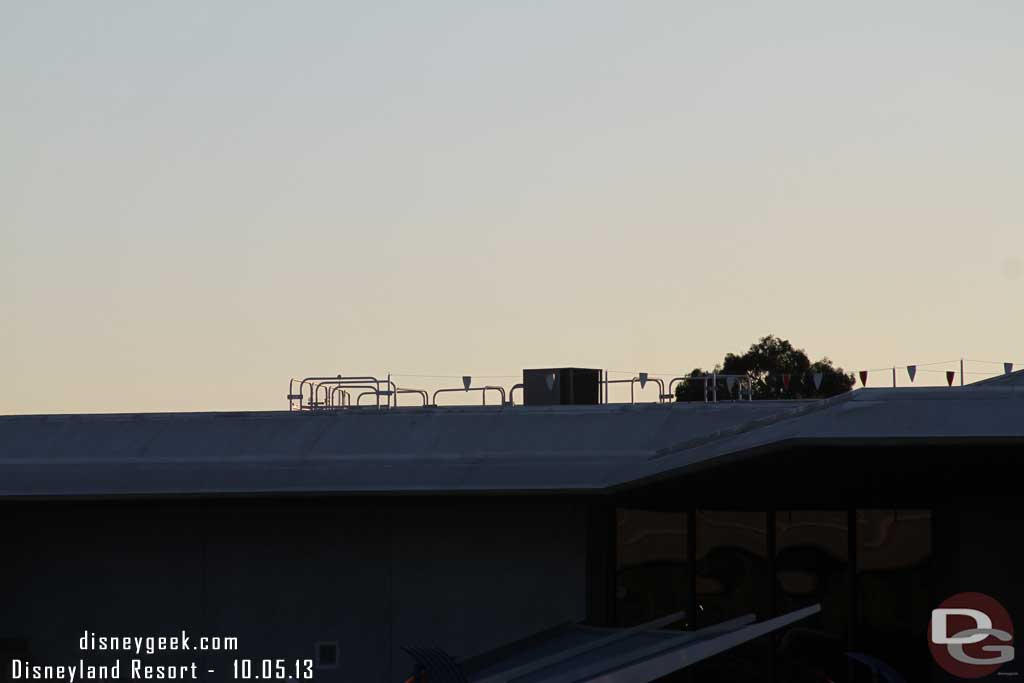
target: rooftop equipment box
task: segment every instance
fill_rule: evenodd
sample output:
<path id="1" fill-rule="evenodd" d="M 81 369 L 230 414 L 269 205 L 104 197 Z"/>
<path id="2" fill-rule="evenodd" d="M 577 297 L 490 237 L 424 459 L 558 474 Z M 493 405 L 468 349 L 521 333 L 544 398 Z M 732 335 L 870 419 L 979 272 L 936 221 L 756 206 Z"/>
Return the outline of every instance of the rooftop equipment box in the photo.
<path id="1" fill-rule="evenodd" d="M 600 379 L 601 371 L 596 369 L 570 368 L 553 368 L 549 369 L 523 369 L 524 405 L 595 405 L 600 403 Z"/>

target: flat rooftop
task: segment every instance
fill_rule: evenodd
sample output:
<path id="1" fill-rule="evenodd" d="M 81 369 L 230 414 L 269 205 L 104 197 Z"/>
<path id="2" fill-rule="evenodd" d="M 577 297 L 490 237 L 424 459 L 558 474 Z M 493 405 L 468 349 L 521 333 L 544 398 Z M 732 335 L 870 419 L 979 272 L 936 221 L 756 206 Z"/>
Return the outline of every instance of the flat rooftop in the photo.
<path id="1" fill-rule="evenodd" d="M 990 440 L 1024 443 L 1024 386 L 1018 381 L 944 388 L 861 389 L 829 399 L 810 401 L 755 401 L 538 407 L 516 406 L 361 408 L 332 412 L 233 412 L 0 416 L 0 498 L 143 496 L 151 495 L 505 493 L 601 492 L 653 477 L 680 474 L 723 457 L 781 444 L 932 443 Z"/>

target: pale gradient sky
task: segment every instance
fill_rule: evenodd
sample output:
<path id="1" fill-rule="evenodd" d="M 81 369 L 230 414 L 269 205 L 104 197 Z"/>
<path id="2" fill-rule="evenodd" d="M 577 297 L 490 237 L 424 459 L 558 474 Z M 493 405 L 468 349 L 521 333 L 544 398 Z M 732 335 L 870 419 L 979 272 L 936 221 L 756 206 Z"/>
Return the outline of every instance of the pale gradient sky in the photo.
<path id="1" fill-rule="evenodd" d="M 1019 0 L 976 2 L 515 2 L 7 2 L 0 2 L 0 413 L 284 408 L 287 378 L 325 372 L 514 375 L 527 366 L 572 365 L 661 372 L 708 366 L 770 331 L 852 370 L 961 357 L 1024 362 L 1024 7 Z M 401 384 L 458 383 L 407 378 Z"/>

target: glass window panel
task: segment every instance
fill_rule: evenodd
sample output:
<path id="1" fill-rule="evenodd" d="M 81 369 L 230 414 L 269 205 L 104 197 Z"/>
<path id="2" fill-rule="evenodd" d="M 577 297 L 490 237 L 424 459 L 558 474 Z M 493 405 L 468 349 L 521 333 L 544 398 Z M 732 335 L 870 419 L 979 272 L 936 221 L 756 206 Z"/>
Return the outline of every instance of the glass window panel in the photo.
<path id="1" fill-rule="evenodd" d="M 930 674 L 928 651 L 919 644 L 926 642 L 926 630 L 933 603 L 931 569 L 931 510 L 866 509 L 857 511 L 857 536 L 858 548 L 857 571 L 858 621 L 856 632 L 856 649 L 883 660 L 898 671 L 908 680 L 926 680 Z"/>
<path id="2" fill-rule="evenodd" d="M 687 545 L 686 535 L 687 529 L 686 512 L 666 512 L 619 508 L 617 512 L 616 623 L 621 626 L 630 626 L 646 622 L 673 612 L 688 609 L 689 573 L 686 557 Z"/>
<path id="3" fill-rule="evenodd" d="M 697 570 L 698 628 L 753 613 L 759 621 L 769 617 L 771 580 L 769 576 L 767 557 L 767 513 L 761 512 L 701 510 L 697 512 Z M 715 656 L 695 667 L 694 680 L 709 683 L 742 681 L 759 683 L 771 681 L 771 637 L 765 637 Z"/>
<path id="4" fill-rule="evenodd" d="M 776 516 L 776 614 L 782 614 L 817 603 L 822 605 L 821 613 L 798 623 L 775 636 L 777 680 L 795 683 L 817 683 L 827 678 L 836 681 L 847 680 L 848 663 L 844 653 L 847 648 L 849 577 L 847 511 L 777 511 Z"/>

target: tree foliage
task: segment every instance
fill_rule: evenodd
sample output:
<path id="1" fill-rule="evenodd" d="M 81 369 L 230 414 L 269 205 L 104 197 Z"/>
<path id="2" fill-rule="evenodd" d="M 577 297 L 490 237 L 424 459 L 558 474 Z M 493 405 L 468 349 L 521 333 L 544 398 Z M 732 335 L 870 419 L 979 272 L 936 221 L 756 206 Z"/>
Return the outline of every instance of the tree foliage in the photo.
<path id="1" fill-rule="evenodd" d="M 751 378 L 754 399 L 792 399 L 829 397 L 848 391 L 854 386 L 854 375 L 835 366 L 828 356 L 812 363 L 804 350 L 794 348 L 790 341 L 768 334 L 757 341 L 742 355 L 728 353 L 721 364 L 715 366 L 714 371 L 707 371 L 697 368 L 690 373 L 690 377 L 697 378 L 714 373 L 728 375 L 740 375 Z M 700 401 L 704 399 L 704 379 L 696 379 L 676 384 L 675 393 L 677 401 Z M 737 398 L 739 386 L 734 386 L 730 393 L 723 378 L 718 381 L 718 398 Z M 820 388 L 816 389 L 814 385 L 814 373 L 821 373 L 822 377 Z"/>

